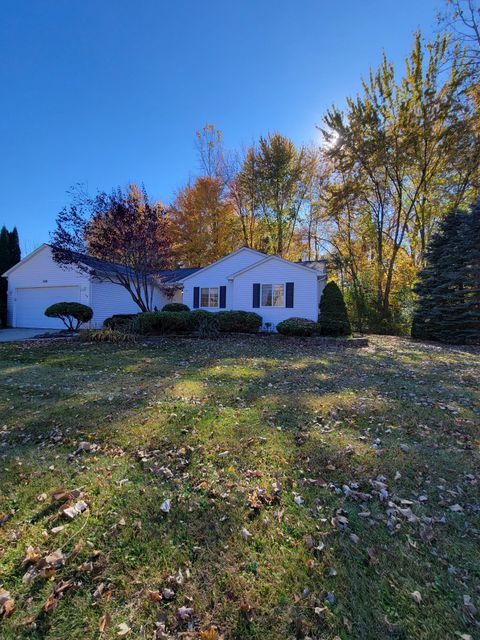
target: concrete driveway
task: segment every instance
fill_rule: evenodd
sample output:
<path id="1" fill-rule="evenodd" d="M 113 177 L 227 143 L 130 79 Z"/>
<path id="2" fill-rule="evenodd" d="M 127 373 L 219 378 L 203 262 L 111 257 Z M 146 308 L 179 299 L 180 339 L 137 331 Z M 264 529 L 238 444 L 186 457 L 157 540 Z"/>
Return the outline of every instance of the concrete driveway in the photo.
<path id="1" fill-rule="evenodd" d="M 53 335 L 60 332 L 60 330 L 51 329 L 17 328 L 7 328 L 5 329 L 0 329 L 0 342 L 4 342 L 19 341 L 28 340 L 40 335 L 50 334 Z"/>

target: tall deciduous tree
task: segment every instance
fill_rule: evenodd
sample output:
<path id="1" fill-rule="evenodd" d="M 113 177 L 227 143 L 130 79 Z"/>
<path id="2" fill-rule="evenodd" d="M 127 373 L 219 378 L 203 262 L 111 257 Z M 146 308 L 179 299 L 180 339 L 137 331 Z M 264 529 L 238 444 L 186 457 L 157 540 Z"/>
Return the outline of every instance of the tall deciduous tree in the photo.
<path id="1" fill-rule="evenodd" d="M 242 221 L 242 230 L 249 245 L 253 244 L 253 234 L 257 235 L 257 243 L 265 245 L 268 252 L 281 256 L 287 256 L 291 250 L 295 232 L 301 221 L 303 209 L 308 201 L 315 174 L 316 156 L 312 151 L 304 147 L 298 149 L 288 137 L 275 133 L 260 137 L 258 145 L 250 148 L 247 153 L 242 167 L 232 189 L 238 212 Z"/>
<path id="2" fill-rule="evenodd" d="M 73 203 L 58 214 L 56 229 L 52 235 L 52 246 L 54 259 L 66 268 L 73 266 L 82 271 L 94 273 L 97 279 L 123 286 L 129 293 L 142 312 L 153 308 L 153 283 L 162 284 L 158 271 L 169 267 L 171 262 L 171 249 L 167 231 L 165 210 L 160 204 L 151 202 L 145 190 L 131 184 L 127 192 L 118 189 L 110 194 L 103 192 L 92 198 L 78 189 L 74 191 Z M 97 264 L 85 259 L 85 255 L 104 261 Z"/>
<path id="3" fill-rule="evenodd" d="M 231 202 L 222 196 L 223 188 L 219 178 L 203 176 L 198 178 L 193 185 L 189 185 L 181 190 L 169 212 L 169 231 L 172 242 L 173 255 L 178 263 L 194 267 L 203 266 L 220 258 L 241 246 L 241 236 L 239 220 L 235 215 L 234 208 Z"/>
<path id="4" fill-rule="evenodd" d="M 441 26 L 452 34 L 456 42 L 465 50 L 467 62 L 471 65 L 472 73 L 477 77 L 480 72 L 480 4 L 479 0 L 446 0 L 445 5 L 445 10 L 439 14 L 438 19 Z"/>
<path id="5" fill-rule="evenodd" d="M 362 94 L 348 100 L 345 114 L 335 107 L 329 110 L 325 118 L 327 140 L 331 143 L 326 152 L 333 166 L 329 212 L 340 231 L 334 240 L 349 266 L 357 270 L 357 286 L 362 288 L 367 280 L 373 291 L 373 300 L 378 321 L 387 324 L 392 318 L 391 297 L 396 288 L 396 277 L 410 271 L 411 277 L 423 262 L 426 246 L 437 219 L 450 208 L 464 202 L 477 186 L 480 145 L 475 129 L 477 116 L 466 94 L 470 73 L 458 55 L 451 60 L 448 73 L 444 69 L 448 53 L 448 37 L 440 36 L 427 46 L 423 45 L 420 34 L 416 34 L 413 50 L 407 61 L 404 76 L 397 82 L 393 65 L 385 58 L 379 69 L 364 82 Z M 360 247 L 367 253 L 371 265 L 367 279 L 361 264 Z"/>

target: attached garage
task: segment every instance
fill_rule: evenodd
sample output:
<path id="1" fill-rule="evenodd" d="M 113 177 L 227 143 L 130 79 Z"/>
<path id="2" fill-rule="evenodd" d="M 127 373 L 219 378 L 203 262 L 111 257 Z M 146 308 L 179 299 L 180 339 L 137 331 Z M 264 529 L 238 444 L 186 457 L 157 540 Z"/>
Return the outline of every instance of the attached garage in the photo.
<path id="1" fill-rule="evenodd" d="M 4 274 L 8 279 L 8 295 L 7 302 L 8 322 L 9 326 L 21 328 L 48 329 L 61 329 L 65 327 L 60 319 L 48 318 L 44 315 L 45 308 L 58 302 L 79 302 L 90 306 L 90 282 L 88 276 L 74 269 L 66 269 L 59 266 L 53 259 L 51 249 L 48 245 L 42 245 L 16 265 Z"/>
<path id="2" fill-rule="evenodd" d="M 49 318 L 44 315 L 44 312 L 47 307 L 58 302 L 80 302 L 80 286 L 60 286 L 46 287 L 31 287 L 17 288 L 13 294 L 13 322 L 14 326 L 22 328 L 64 328 L 62 321 L 55 318 Z"/>
<path id="3" fill-rule="evenodd" d="M 110 264 L 85 256 L 85 265 L 92 270 L 87 273 L 74 267 L 63 267 L 54 261 L 51 246 L 44 244 L 30 254 L 2 275 L 8 278 L 7 318 L 9 327 L 44 329 L 60 329 L 65 328 L 61 320 L 45 317 L 44 312 L 47 307 L 58 302 L 78 302 L 91 307 L 93 311 L 93 318 L 87 326 L 94 328 L 101 327 L 105 318 L 117 313 L 137 313 L 139 309 L 126 289 L 118 284 L 95 277 L 95 273 L 101 270 L 102 264 L 107 271 Z M 177 291 L 173 298 L 167 297 L 158 287 L 154 287 L 153 296 L 153 304 L 160 309 L 168 302 L 182 300 L 181 291 Z M 179 282 L 184 275 L 193 271 L 180 269 L 162 272 L 168 283 Z"/>

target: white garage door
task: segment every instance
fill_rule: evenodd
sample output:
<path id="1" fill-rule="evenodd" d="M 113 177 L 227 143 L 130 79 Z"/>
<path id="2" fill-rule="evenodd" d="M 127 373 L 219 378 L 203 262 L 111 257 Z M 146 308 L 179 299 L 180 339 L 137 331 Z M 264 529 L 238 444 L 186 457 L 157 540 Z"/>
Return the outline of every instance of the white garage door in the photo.
<path id="1" fill-rule="evenodd" d="M 44 314 L 45 309 L 52 304 L 65 301 L 70 302 L 80 302 L 80 288 L 77 286 L 69 286 L 67 287 L 47 287 L 25 288 L 17 288 L 15 293 L 14 310 L 14 326 L 18 327 L 33 328 L 65 328 L 61 320 L 53 318 L 47 318 Z"/>

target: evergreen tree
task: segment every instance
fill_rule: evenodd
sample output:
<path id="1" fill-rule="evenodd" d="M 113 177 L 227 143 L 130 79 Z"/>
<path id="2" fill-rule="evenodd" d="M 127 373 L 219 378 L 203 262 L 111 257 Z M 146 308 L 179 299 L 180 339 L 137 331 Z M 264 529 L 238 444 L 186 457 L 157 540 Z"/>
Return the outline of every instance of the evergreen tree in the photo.
<path id="1" fill-rule="evenodd" d="M 20 259 L 20 251 L 18 233 L 15 227 L 10 233 L 4 225 L 0 231 L 0 275 L 16 264 Z M 8 282 L 6 278 L 0 277 L 0 327 L 7 325 L 7 298 Z"/>
<path id="2" fill-rule="evenodd" d="M 21 255 L 18 232 L 15 226 L 12 231 L 8 233 L 9 237 L 9 241 L 10 267 L 13 266 L 19 262 L 21 258 Z"/>
<path id="3" fill-rule="evenodd" d="M 319 317 L 320 331 L 321 335 L 334 336 L 349 335 L 351 331 L 346 305 L 341 291 L 335 282 L 331 281 L 325 287 L 321 298 L 319 307 L 320 311 Z"/>
<path id="4" fill-rule="evenodd" d="M 457 210 L 452 212 L 440 223 L 438 232 L 432 237 L 426 256 L 426 265 L 419 275 L 419 280 L 414 289 L 419 297 L 412 325 L 412 337 L 433 340 L 455 344 L 480 344 L 480 199 L 468 212 Z"/>

